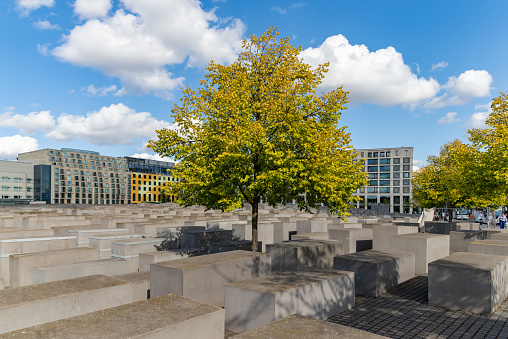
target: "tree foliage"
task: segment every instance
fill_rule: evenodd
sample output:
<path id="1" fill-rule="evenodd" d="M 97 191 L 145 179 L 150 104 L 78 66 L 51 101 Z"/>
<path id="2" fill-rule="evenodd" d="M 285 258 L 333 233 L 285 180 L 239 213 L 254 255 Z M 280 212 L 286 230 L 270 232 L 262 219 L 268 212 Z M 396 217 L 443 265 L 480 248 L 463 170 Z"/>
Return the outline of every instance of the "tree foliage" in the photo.
<path id="1" fill-rule="evenodd" d="M 486 121 L 486 128 L 477 128 L 468 131 L 470 144 L 465 144 L 458 140 L 444 145 L 438 157 L 432 155 L 428 159 L 428 165 L 416 172 L 413 177 L 413 196 L 421 207 L 443 207 L 446 202 L 449 206 L 488 207 L 498 207 L 507 203 L 508 189 L 508 93 L 501 93 L 501 95 L 493 100 L 491 107 L 492 111 Z"/>
<path id="2" fill-rule="evenodd" d="M 252 206 L 253 251 L 257 249 L 257 229 L 258 207 L 262 200 L 272 206 L 296 199 L 301 209 L 309 211 L 323 203 L 340 216 L 345 216 L 354 191 L 366 183 L 366 175 L 360 171 L 364 164 L 355 162 L 349 134 L 338 123 L 347 100 L 347 93 L 341 88 L 316 96 L 315 89 L 321 82 L 327 70 L 327 64 L 312 69 L 298 57 L 301 50 L 290 45 L 288 38 L 277 39 L 278 34 L 275 29 L 271 29 L 261 36 L 251 35 L 250 40 L 243 40 L 243 51 L 235 62 L 228 66 L 210 62 L 205 76 L 197 90 L 184 87 L 180 105 L 175 104 L 171 111 L 177 129 L 162 129 L 157 131 L 157 139 L 149 142 L 149 146 L 161 155 L 171 157 L 180 162 L 173 168 L 173 174 L 181 180 L 170 187 L 171 194 L 177 195 L 179 204 L 185 206 L 199 204 L 211 209 L 230 211 L 247 203 Z"/>

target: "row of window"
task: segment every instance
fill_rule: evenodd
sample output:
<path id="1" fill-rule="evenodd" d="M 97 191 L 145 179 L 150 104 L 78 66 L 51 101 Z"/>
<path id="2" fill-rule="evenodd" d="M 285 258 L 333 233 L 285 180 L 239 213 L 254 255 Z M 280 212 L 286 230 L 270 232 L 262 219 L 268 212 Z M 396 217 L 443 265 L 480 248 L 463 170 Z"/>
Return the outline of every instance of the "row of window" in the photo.
<path id="1" fill-rule="evenodd" d="M 22 191 L 23 188 L 18 186 L 14 186 L 13 189 L 15 191 Z M 2 191 L 9 191 L 10 189 L 10 187 L 8 186 L 2 186 Z M 32 190 L 32 188 L 30 187 L 26 187 L 26 191 L 29 192 L 33 191 Z"/>
<path id="2" fill-rule="evenodd" d="M 387 158 L 383 159 L 368 159 L 367 161 L 367 165 L 378 165 L 378 164 L 382 165 L 386 165 L 391 163 L 391 160 L 393 160 L 393 164 L 400 164 L 400 158 L 395 158 L 393 159 Z M 403 158 L 403 163 L 405 164 L 409 164 L 410 162 L 410 158 Z"/>
<path id="3" fill-rule="evenodd" d="M 11 197 L 8 195 L 1 195 L 2 199 L 8 199 Z M 19 195 L 15 195 L 11 198 L 16 199 L 20 199 L 23 198 Z M 32 199 L 32 196 L 30 195 L 26 195 L 26 199 Z"/>
<path id="4" fill-rule="evenodd" d="M 400 187 L 367 187 L 367 193 L 392 193 L 400 193 Z M 403 189 L 402 192 L 405 193 L 410 193 L 410 187 L 407 186 L 402 188 Z M 362 193 L 366 192 L 364 191 L 366 190 L 361 190 Z"/>
<path id="5" fill-rule="evenodd" d="M 368 158 L 375 158 L 382 157 L 380 158 L 387 157 L 391 157 L 391 151 L 382 151 L 378 152 L 368 152 L 367 154 Z M 404 156 L 408 156 L 409 154 L 409 150 L 404 150 Z M 399 156 L 399 151 L 395 149 L 394 154 L 395 156 Z M 361 157 L 364 158 L 364 152 L 361 152 Z"/>
<path id="6" fill-rule="evenodd" d="M 369 180 L 369 186 L 390 186 L 390 180 Z M 403 185 L 405 186 L 409 186 L 410 184 L 410 179 L 403 179 Z M 393 180 L 393 186 L 400 186 L 400 180 Z"/>
<path id="7" fill-rule="evenodd" d="M 96 155 L 85 155 L 70 153 L 57 151 L 57 152 L 51 150 L 48 155 L 52 156 L 56 155 L 58 157 L 63 156 L 61 157 L 68 158 L 66 157 L 81 159 L 97 160 L 109 162 L 113 162 L 126 164 L 126 160 L 124 159 L 118 159 L 107 157 L 100 157 Z"/>
<path id="8" fill-rule="evenodd" d="M 10 177 L 6 176 L 2 176 L 1 179 L 2 182 L 8 182 L 10 181 Z M 22 182 L 23 179 L 19 177 L 14 177 L 13 180 L 13 182 Z M 32 179 L 31 178 L 27 178 L 26 181 L 28 183 L 32 183 Z"/>
<path id="9" fill-rule="evenodd" d="M 391 166 L 387 165 L 385 166 L 367 166 L 367 172 L 390 172 L 391 170 Z M 393 170 L 394 172 L 398 172 L 401 170 L 400 165 L 393 165 Z M 410 171 L 409 166 L 403 166 L 403 170 L 406 171 Z M 409 173 L 411 172 L 406 172 Z M 406 176 L 409 177 L 411 176 Z"/>

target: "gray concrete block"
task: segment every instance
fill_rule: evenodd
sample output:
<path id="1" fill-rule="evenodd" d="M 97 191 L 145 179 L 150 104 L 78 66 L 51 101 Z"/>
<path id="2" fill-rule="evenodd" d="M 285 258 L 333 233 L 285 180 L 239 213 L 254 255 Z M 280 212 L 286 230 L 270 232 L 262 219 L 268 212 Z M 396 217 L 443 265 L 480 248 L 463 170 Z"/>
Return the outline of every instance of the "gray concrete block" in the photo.
<path id="1" fill-rule="evenodd" d="M 431 262 L 449 255 L 450 236 L 448 235 L 423 233 L 413 233 L 402 235 L 392 236 L 390 240 L 390 249 L 393 250 L 407 252 L 412 252 L 416 254 L 415 261 L 415 274 L 424 274 L 428 273 L 428 264 Z"/>
<path id="2" fill-rule="evenodd" d="M 373 250 L 390 250 L 390 240 L 391 236 L 395 235 L 415 233 L 418 233 L 418 228 L 412 226 L 390 225 L 378 225 L 373 228 Z"/>
<path id="3" fill-rule="evenodd" d="M 354 253 L 358 251 L 357 246 L 360 242 L 362 249 L 372 249 L 373 231 L 372 229 L 365 229 L 329 229 L 329 236 L 330 240 L 335 240 L 339 241 L 343 243 L 344 254 Z M 368 245 L 364 248 L 363 243 L 362 242 L 366 241 L 370 241 L 370 248 L 368 248 Z"/>
<path id="4" fill-rule="evenodd" d="M 483 231 L 460 230 L 462 231 L 450 231 L 450 252 L 468 252 L 469 244 L 472 242 L 474 242 L 487 239 L 487 232 Z"/>
<path id="5" fill-rule="evenodd" d="M 323 320 L 339 312 L 352 308 L 354 304 L 354 273 L 328 269 L 305 268 L 300 270 L 281 272 L 275 274 L 228 284 L 225 287 L 226 328 L 236 332 L 243 332 L 269 323 L 296 313 Z"/>
<path id="6" fill-rule="evenodd" d="M 332 240 L 321 240 L 305 239 L 303 240 L 296 240 L 274 244 L 267 245 L 266 249 L 271 258 L 271 272 L 278 272 L 308 267 L 333 268 L 333 257 L 343 254 L 343 245 L 341 242 Z"/>
<path id="7" fill-rule="evenodd" d="M 429 264 L 428 287 L 428 296 L 429 304 L 454 310 L 458 310 L 475 313 L 489 314 L 495 311 L 508 296 L 508 257 L 473 253 L 458 252 Z"/>
<path id="8" fill-rule="evenodd" d="M 399 284 L 412 278 L 415 276 L 415 253 L 411 252 L 404 252 L 389 250 L 377 251 L 379 250 L 370 250 L 366 251 L 338 256 L 334 260 L 334 268 L 339 270 L 355 272 L 355 286 L 356 294 L 360 295 L 376 297 L 395 287 Z"/>
<path id="9" fill-rule="evenodd" d="M 486 239 L 488 240 L 483 240 L 469 243 L 469 247 L 468 251 L 471 253 L 476 253 L 496 255 L 501 255 L 508 256 L 508 242 L 500 240 L 490 240 Z"/>
<path id="10" fill-rule="evenodd" d="M 206 230 L 202 231 L 189 231 L 181 234 L 180 240 L 182 249 L 189 248 L 200 248 L 209 249 L 211 243 L 226 242 L 232 241 L 232 230 Z"/>
<path id="11" fill-rule="evenodd" d="M 307 338 L 311 337 L 317 339 L 330 339 L 334 338 L 355 339 L 381 339 L 386 337 L 378 335 L 351 327 L 341 325 L 326 321 L 319 320 L 296 314 L 234 336 L 235 339 L 282 338 Z"/>
<path id="12" fill-rule="evenodd" d="M 111 308 L 46 324 L 28 328 L 7 334 L 8 336 L 29 338 L 54 339 L 80 338 L 84 339 L 135 338 L 153 339 L 168 338 L 181 338 L 224 339 L 224 326 L 225 310 L 172 294 L 152 299 Z"/>
<path id="13" fill-rule="evenodd" d="M 151 295 L 155 297 L 161 295 L 173 293 L 221 307 L 224 306 L 224 284 L 266 275 L 271 273 L 271 265 L 270 256 L 264 253 L 245 251 L 232 251 L 225 252 L 152 264 L 150 268 L 150 285 Z"/>

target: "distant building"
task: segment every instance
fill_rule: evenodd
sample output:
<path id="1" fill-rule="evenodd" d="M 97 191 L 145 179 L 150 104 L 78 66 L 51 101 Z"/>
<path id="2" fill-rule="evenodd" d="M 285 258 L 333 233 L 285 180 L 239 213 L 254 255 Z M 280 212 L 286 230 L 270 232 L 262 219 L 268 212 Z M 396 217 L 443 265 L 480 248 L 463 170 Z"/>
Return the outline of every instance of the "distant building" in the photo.
<path id="1" fill-rule="evenodd" d="M 369 209 L 374 204 L 381 204 L 388 205 L 390 212 L 397 212 L 412 213 L 412 186 L 411 182 L 413 162 L 413 147 L 400 147 L 398 148 L 388 148 L 362 149 L 356 150 L 357 154 L 356 161 L 364 161 L 364 171 L 369 175 L 368 179 L 369 181 L 368 185 L 358 190 L 354 195 L 360 197 L 361 201 L 357 203 L 357 207 Z"/>
<path id="2" fill-rule="evenodd" d="M 35 200 L 43 201 L 54 204 L 128 204 L 142 202 L 159 202 L 161 189 L 166 182 L 174 180 L 168 170 L 174 166 L 172 162 L 167 162 L 126 157 L 115 157 L 102 155 L 98 152 L 85 150 L 62 148 L 61 150 L 51 149 L 46 149 L 18 154 L 18 160 L 32 163 L 32 174 L 35 168 L 37 179 Z M 150 179 L 145 178 L 148 173 Z"/>
<path id="3" fill-rule="evenodd" d="M 20 161 L 0 161 L 0 187 L 1 185 L 0 205 L 12 205 L 26 203 L 34 199 L 34 167 L 31 163 Z"/>

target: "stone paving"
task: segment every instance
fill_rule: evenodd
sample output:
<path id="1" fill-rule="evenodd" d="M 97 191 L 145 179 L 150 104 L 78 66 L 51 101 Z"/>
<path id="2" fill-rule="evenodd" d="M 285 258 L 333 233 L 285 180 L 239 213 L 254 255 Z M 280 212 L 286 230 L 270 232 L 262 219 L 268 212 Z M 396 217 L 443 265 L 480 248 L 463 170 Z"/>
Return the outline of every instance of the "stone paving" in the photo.
<path id="1" fill-rule="evenodd" d="M 428 279 L 425 274 L 414 278 L 400 285 L 393 290 L 378 297 L 370 297 L 356 296 L 356 303 L 354 308 L 332 316 L 327 321 L 351 327 L 392 338 L 504 338 L 508 338 L 508 299 L 491 315 L 481 315 L 458 311 L 454 311 L 428 305 L 427 300 Z M 227 330 L 224 337 L 229 338 L 234 337 L 235 333 Z"/>
<path id="2" fill-rule="evenodd" d="M 508 338 L 508 298 L 492 315 L 481 315 L 458 311 L 454 311 L 427 305 L 428 276 L 418 276 L 400 285 L 395 289 L 376 298 L 370 297 L 357 296 L 355 308 L 340 313 L 328 319 L 328 321 L 374 333 L 392 338 Z"/>

